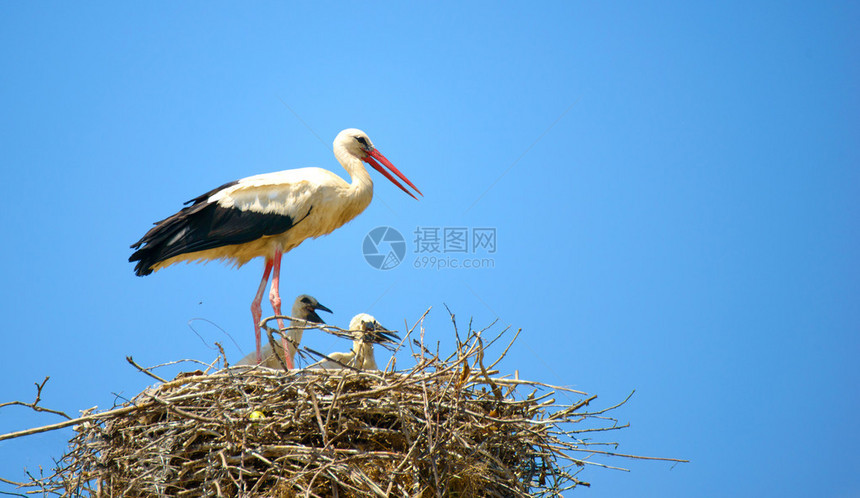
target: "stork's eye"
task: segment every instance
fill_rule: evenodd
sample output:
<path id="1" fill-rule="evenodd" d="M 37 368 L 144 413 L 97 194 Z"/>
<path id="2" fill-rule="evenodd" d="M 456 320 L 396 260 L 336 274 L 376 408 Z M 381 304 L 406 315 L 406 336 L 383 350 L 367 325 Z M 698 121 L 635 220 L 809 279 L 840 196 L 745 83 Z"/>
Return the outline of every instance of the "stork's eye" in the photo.
<path id="1" fill-rule="evenodd" d="M 311 304 L 311 302 L 309 298 L 302 298 L 301 301 L 302 302 L 306 304 Z"/>
<path id="2" fill-rule="evenodd" d="M 364 147 L 366 147 L 369 145 L 365 137 L 355 137 L 358 142 Z"/>

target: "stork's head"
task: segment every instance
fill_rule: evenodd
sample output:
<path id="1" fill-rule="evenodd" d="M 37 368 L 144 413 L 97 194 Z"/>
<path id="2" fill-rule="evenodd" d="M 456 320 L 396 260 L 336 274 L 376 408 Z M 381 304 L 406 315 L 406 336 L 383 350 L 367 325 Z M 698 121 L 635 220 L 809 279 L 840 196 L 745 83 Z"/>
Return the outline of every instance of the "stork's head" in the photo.
<path id="1" fill-rule="evenodd" d="M 376 149 L 367 134 L 360 130 L 353 128 L 349 128 L 340 132 L 335 139 L 333 145 L 336 156 L 339 148 L 343 148 L 349 154 L 367 163 L 379 172 L 398 187 L 413 198 L 418 199 L 386 170 L 381 166 L 384 165 L 399 178 L 415 190 L 420 195 L 424 196 L 411 181 L 407 178 L 386 158 Z"/>
<path id="2" fill-rule="evenodd" d="M 318 323 L 325 324 L 324 320 L 316 313 L 316 310 L 321 310 L 332 314 L 332 311 L 317 301 L 317 298 L 304 294 L 297 297 L 292 307 L 291 316 L 305 320 L 312 323 Z"/>
<path id="3" fill-rule="evenodd" d="M 386 329 L 371 315 L 365 313 L 361 313 L 352 318 L 348 329 L 353 332 L 357 342 L 370 343 L 383 343 L 396 344 L 398 336 L 392 332 Z"/>

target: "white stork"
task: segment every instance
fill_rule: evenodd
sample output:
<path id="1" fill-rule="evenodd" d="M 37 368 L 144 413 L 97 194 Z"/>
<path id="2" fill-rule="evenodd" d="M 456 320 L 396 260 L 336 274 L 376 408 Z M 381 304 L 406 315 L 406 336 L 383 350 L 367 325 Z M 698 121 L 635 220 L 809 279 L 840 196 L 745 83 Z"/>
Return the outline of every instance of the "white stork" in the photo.
<path id="1" fill-rule="evenodd" d="M 188 206 L 158 223 L 130 248 L 137 249 L 128 260 L 136 263 L 135 274 L 143 276 L 178 262 L 220 259 L 230 261 L 238 267 L 257 257 L 265 258 L 263 275 L 251 307 L 256 341 L 257 362 L 261 362 L 261 300 L 271 273 L 272 281 L 269 297 L 275 315 L 281 315 L 279 280 L 282 254 L 293 249 L 306 239 L 326 235 L 354 218 L 366 208 L 372 199 L 373 183 L 362 162 L 369 164 L 411 197 L 416 197 L 379 164 L 383 165 L 422 196 L 421 192 L 375 148 L 366 134 L 359 129 L 346 129 L 339 133 L 333 143 L 334 156 L 351 177 L 351 184 L 330 171 L 319 168 L 301 168 L 253 176 L 227 183 L 187 202 Z M 293 369 L 292 360 L 288 358 L 287 366 Z M 287 350 L 286 340 L 282 338 L 282 347 Z M 278 320 L 279 327 L 283 329 L 282 321 Z"/>
<path id="2" fill-rule="evenodd" d="M 290 326 L 287 330 L 287 355 L 293 365 L 297 348 L 301 341 L 305 328 L 314 324 L 325 324 L 324 320 L 317 314 L 317 310 L 333 313 L 330 309 L 323 305 L 315 298 L 306 294 L 302 294 L 295 299 L 290 315 L 297 320 L 291 321 Z M 282 351 L 274 351 L 271 345 L 267 343 L 261 349 L 262 362 L 257 361 L 256 353 L 250 353 L 239 361 L 236 365 L 248 365 L 259 364 L 271 368 L 282 368 L 278 356 L 286 363 Z"/>
<path id="3" fill-rule="evenodd" d="M 348 329 L 354 334 L 353 350 L 347 353 L 329 353 L 328 359 L 322 360 L 309 366 L 308 368 L 329 369 L 343 369 L 344 365 L 361 370 L 379 370 L 375 359 L 373 345 L 377 343 L 393 343 L 397 336 L 381 326 L 372 315 L 361 313 L 352 318 Z"/>

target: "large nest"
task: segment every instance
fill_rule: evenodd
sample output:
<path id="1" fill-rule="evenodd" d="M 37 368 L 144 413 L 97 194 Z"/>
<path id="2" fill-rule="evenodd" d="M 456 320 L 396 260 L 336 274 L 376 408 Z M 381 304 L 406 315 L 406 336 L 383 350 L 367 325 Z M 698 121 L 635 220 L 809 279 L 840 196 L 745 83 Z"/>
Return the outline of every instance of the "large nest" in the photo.
<path id="1" fill-rule="evenodd" d="M 465 341 L 458 338 L 456 351 L 445 359 L 425 348 L 422 341 L 411 341 L 416 366 L 402 371 L 304 370 L 286 372 L 262 367 L 227 367 L 211 374 L 188 373 L 145 390 L 124 406 L 81 418 L 68 450 L 52 476 L 32 481 L 25 486 L 61 496 L 442 496 L 550 496 L 584 483 L 575 476 L 585 464 L 603 465 L 588 459 L 595 454 L 613 454 L 591 448 L 598 442 L 583 440 L 583 434 L 622 427 L 604 415 L 608 409 L 589 413 L 586 407 L 595 398 L 573 390 L 499 375 L 492 369 L 506 353 L 485 365 L 482 331 L 470 331 Z M 555 402 L 558 393 L 568 402 Z"/>

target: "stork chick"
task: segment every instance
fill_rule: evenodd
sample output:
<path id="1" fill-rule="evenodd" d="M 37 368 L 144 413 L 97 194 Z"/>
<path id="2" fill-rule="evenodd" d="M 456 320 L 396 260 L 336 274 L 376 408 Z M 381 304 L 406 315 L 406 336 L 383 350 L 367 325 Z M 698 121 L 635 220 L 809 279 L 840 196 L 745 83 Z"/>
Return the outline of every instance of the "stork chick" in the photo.
<path id="1" fill-rule="evenodd" d="M 349 327 L 354 336 L 353 349 L 347 353 L 332 353 L 328 355 L 329 359 L 321 360 L 307 368 L 332 369 L 343 369 L 344 365 L 361 370 L 379 370 L 375 359 L 373 345 L 377 343 L 395 343 L 397 336 L 380 325 L 374 317 L 368 314 L 360 313 L 351 320 Z"/>
<path id="2" fill-rule="evenodd" d="M 302 339 L 305 328 L 310 324 L 325 324 L 324 320 L 317 314 L 317 310 L 333 313 L 330 309 L 318 302 L 317 298 L 304 294 L 297 297 L 292 307 L 291 316 L 298 320 L 291 321 L 291 325 L 287 330 L 287 349 L 291 364 L 293 363 L 297 348 Z M 273 349 L 269 343 L 261 348 L 262 361 L 261 365 L 271 368 L 281 368 L 280 358 L 286 364 L 281 347 Z M 238 365 L 250 365 L 257 364 L 257 355 L 255 351 L 238 362 Z"/>

